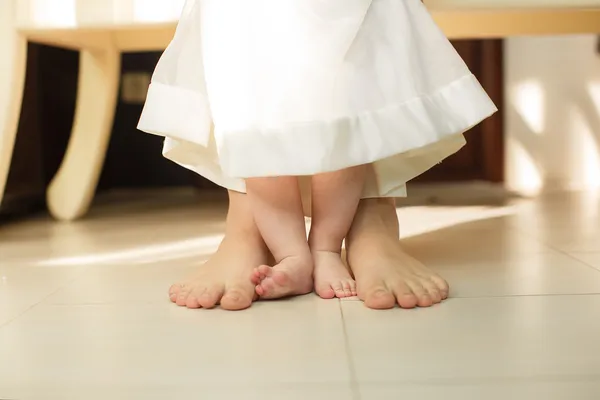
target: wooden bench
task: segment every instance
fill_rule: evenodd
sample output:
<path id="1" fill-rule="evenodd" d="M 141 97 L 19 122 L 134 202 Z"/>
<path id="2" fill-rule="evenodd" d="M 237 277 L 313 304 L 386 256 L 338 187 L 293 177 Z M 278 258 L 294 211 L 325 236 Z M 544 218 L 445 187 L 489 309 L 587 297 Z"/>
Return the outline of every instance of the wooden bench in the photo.
<path id="1" fill-rule="evenodd" d="M 0 60 L 0 203 L 2 198 L 10 164 L 20 112 L 26 68 L 26 45 L 28 41 L 79 50 L 81 54 L 75 117 L 68 148 L 59 170 L 48 188 L 47 200 L 51 215 L 60 220 L 74 220 L 84 215 L 90 206 L 102 167 L 112 127 L 118 92 L 120 68 L 120 53 L 127 51 L 156 51 L 164 49 L 173 35 L 177 19 L 183 6 L 183 0 L 0 0 L 0 46 L 4 51 Z M 425 0 L 437 22 L 450 38 L 500 38 L 518 35 L 550 35 L 600 33 L 600 0 Z"/>

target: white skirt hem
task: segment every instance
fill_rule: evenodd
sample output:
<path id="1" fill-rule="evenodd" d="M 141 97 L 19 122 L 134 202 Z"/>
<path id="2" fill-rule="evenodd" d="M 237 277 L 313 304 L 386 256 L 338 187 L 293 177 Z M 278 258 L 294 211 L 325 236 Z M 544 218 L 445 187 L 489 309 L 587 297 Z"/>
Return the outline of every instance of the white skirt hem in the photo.
<path id="1" fill-rule="evenodd" d="M 227 131 L 215 135 L 222 141 L 218 145 L 220 166 L 227 176 L 242 178 L 278 176 L 304 176 L 344 169 L 353 166 L 367 164 L 395 156 L 413 157 L 413 152 L 433 151 L 433 146 L 444 146 L 444 138 L 463 133 L 498 110 L 473 75 L 467 75 L 453 82 L 434 93 L 415 98 L 401 104 L 391 105 L 379 110 L 364 112 L 355 116 L 339 118 L 332 121 L 319 121 L 297 124 L 271 129 L 251 128 L 235 132 Z"/>
<path id="2" fill-rule="evenodd" d="M 168 137 L 190 142 L 204 147 L 208 146 L 212 125 L 212 121 L 209 104 L 206 98 L 202 93 L 192 90 L 175 86 L 152 82 L 148 90 L 147 97 L 140 120 L 137 127 L 141 131 L 159 136 Z"/>
<path id="3" fill-rule="evenodd" d="M 363 198 L 406 196 L 406 183 L 462 148 L 467 143 L 461 134 L 498 110 L 473 75 L 465 75 L 434 93 L 376 111 L 330 121 L 298 124 L 275 130 L 247 130 L 219 135 L 225 141 L 217 147 L 210 116 L 209 102 L 200 92 L 155 82 L 151 85 L 138 128 L 149 133 L 166 137 L 163 154 L 167 158 L 230 190 L 245 192 L 244 178 L 260 176 L 292 175 L 305 176 L 374 162 L 375 176 L 363 192 Z"/>

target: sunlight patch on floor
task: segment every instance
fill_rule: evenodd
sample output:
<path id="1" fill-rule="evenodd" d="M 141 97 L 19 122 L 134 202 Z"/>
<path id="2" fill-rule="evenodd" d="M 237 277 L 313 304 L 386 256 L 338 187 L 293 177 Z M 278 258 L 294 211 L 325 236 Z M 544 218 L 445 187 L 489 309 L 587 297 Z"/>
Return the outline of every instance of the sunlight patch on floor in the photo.
<path id="1" fill-rule="evenodd" d="M 489 220 L 515 214 L 517 210 L 517 206 L 505 206 L 501 207 L 479 206 L 439 207 L 423 206 L 415 207 L 401 208 L 397 209 L 397 214 L 401 222 L 401 237 L 406 238 L 436 231 L 454 226 L 480 221 Z"/>
<path id="2" fill-rule="evenodd" d="M 34 263 L 35 266 L 47 267 L 60 266 L 76 266 L 114 264 L 138 264 L 156 263 L 165 261 L 197 257 L 205 257 L 216 250 L 224 235 L 212 235 L 186 240 L 159 244 L 155 244 L 148 246 L 140 246 L 124 250 L 109 252 L 88 254 L 81 256 L 61 257 L 42 260 Z"/>

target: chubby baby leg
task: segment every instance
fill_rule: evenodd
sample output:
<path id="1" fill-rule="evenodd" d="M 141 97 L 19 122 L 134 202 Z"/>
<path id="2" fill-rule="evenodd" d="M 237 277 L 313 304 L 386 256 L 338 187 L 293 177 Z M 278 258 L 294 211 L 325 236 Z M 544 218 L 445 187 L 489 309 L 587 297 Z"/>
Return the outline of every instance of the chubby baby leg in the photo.
<path id="1" fill-rule="evenodd" d="M 265 242 L 272 253 L 275 260 L 275 266 L 261 265 L 256 267 L 252 276 L 252 281 L 256 286 L 256 292 L 262 299 L 273 299 L 309 293 L 313 288 L 312 276 L 313 272 L 313 262 L 306 238 L 306 230 L 298 179 L 293 177 L 248 178 L 246 182 L 248 196 L 256 224 Z"/>
<path id="2" fill-rule="evenodd" d="M 350 228 L 360 200 L 366 177 L 367 165 L 363 165 L 333 172 L 315 175 L 312 179 L 312 225 L 309 237 L 309 243 L 314 262 L 314 283 L 317 294 L 323 298 L 346 297 L 356 296 L 356 284 L 347 268 L 343 263 L 341 257 L 342 243 Z"/>

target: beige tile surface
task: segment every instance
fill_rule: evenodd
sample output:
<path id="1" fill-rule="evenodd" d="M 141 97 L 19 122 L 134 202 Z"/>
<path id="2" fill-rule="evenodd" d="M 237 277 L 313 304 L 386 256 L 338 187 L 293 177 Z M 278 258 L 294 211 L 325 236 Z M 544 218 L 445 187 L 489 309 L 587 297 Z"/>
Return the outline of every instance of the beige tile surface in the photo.
<path id="1" fill-rule="evenodd" d="M 558 250 L 566 252 L 600 252 L 600 192 L 590 192 L 588 193 L 556 193 L 525 204 L 521 209 L 516 218 L 512 220 L 514 226 L 519 230 Z"/>
<path id="2" fill-rule="evenodd" d="M 491 400 L 529 400 L 533 399 L 556 400 L 576 399 L 581 400 L 596 400 L 600 391 L 600 382 L 594 377 L 586 377 L 557 381 L 553 376 L 543 380 L 499 379 L 485 382 L 477 381 L 449 383 L 393 384 L 394 383 L 360 384 L 360 394 L 363 399 L 384 400 L 412 399 L 429 400 L 478 400 L 482 399 Z"/>
<path id="3" fill-rule="evenodd" d="M 118 305 L 123 303 L 140 305 L 147 304 L 161 304 L 170 303 L 167 294 L 170 285 L 185 277 L 191 276 L 201 262 L 196 263 L 190 261 L 182 263 L 177 262 L 172 265 L 153 264 L 137 266 L 118 265 L 114 266 L 100 266 L 87 268 L 76 280 L 56 291 L 44 300 L 46 304 L 68 305 L 107 304 Z"/>
<path id="4" fill-rule="evenodd" d="M 6 391 L 5 398 L 12 398 L 56 400 L 104 400 L 108 399 L 115 400 L 160 400 L 185 398 L 190 399 L 243 400 L 349 400 L 353 399 L 353 392 L 349 384 L 290 383 L 286 384 L 277 383 L 244 385 L 240 384 L 214 385 L 182 384 L 178 383 L 174 384 L 163 381 L 160 383 L 136 387 L 128 384 L 119 386 L 81 386 L 57 387 Z"/>
<path id="5" fill-rule="evenodd" d="M 600 359 L 598 355 L 600 331 L 600 295 L 581 295 L 576 296 L 526 296 L 495 298 L 453 299 L 444 304 L 426 310 L 371 312 L 358 302 L 343 302 L 342 307 L 353 361 L 358 381 L 367 383 L 388 382 L 453 382 L 495 379 L 538 379 L 542 377 L 570 378 L 591 375 L 600 380 Z"/>
<path id="6" fill-rule="evenodd" d="M 451 286 L 452 297 L 481 297 L 568 294 L 600 294 L 600 274 L 583 262 L 567 255 L 556 252 L 551 253 L 525 254 L 512 258 L 495 260 L 477 261 L 428 262 L 428 257 L 421 257 L 424 261 L 447 279 Z"/>
<path id="7" fill-rule="evenodd" d="M 323 301 L 313 295 L 277 303 L 261 303 L 244 313 L 216 312 L 191 312 L 168 304 L 147 306 L 137 304 L 70 306 L 44 305 L 37 307 L 0 330 L 0 389 L 18 394 L 18 388 L 70 390 L 116 387 L 138 389 L 189 386 L 227 389 L 236 385 L 293 384 L 312 384 L 349 385 L 351 379 L 343 335 L 343 326 L 338 302 Z"/>
<path id="8" fill-rule="evenodd" d="M 8 266 L 0 264 L 0 333 L 2 325 L 13 319 L 50 296 L 61 288 L 76 278 L 82 271 L 76 268 L 68 267 L 59 267 L 51 269 L 35 267 L 25 268 L 15 265 Z"/>
<path id="9" fill-rule="evenodd" d="M 599 252 L 591 253 L 570 253 L 569 255 L 574 258 L 581 261 L 587 265 L 600 271 L 600 250 Z"/>
<path id="10" fill-rule="evenodd" d="M 170 304 L 165 294 L 170 284 L 193 272 L 216 248 L 223 234 L 225 205 L 218 197 L 205 198 L 191 192 L 167 192 L 141 197 L 120 196 L 105 198 L 84 221 L 64 225 L 42 217 L 0 226 L 0 399 L 171 399 L 175 398 L 376 400 L 399 399 L 583 399 L 600 399 L 600 201 L 596 193 L 558 194 L 496 206 L 410 207 L 398 209 L 404 244 L 408 251 L 447 278 L 452 286 L 452 300 L 430 309 L 370 311 L 359 300 L 323 301 L 311 295 L 283 302 L 262 302 L 241 313 L 181 309 Z"/>

